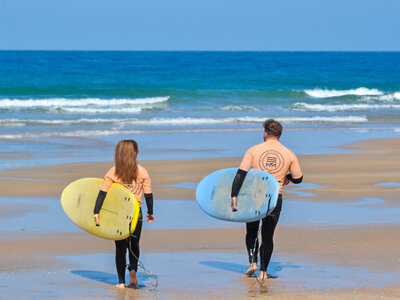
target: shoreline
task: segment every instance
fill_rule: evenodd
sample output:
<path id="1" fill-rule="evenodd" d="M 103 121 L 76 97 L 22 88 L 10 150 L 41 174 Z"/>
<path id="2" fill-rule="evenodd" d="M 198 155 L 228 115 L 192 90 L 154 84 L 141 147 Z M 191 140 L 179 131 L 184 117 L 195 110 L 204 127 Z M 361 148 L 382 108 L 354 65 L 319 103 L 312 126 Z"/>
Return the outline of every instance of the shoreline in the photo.
<path id="1" fill-rule="evenodd" d="M 373 139 L 342 146 L 341 148 L 353 150 L 357 153 L 335 154 L 316 154 L 298 155 L 305 177 L 304 182 L 320 186 L 316 188 L 305 188 L 301 190 L 317 194 L 309 199 L 299 199 L 309 201 L 315 201 L 320 198 L 330 201 L 349 201 L 360 198 L 364 192 L 370 197 L 385 198 L 385 203 L 396 204 L 397 191 L 389 186 L 379 185 L 391 182 L 395 179 L 400 166 L 397 157 L 400 153 L 400 139 Z M 102 178 L 109 168 L 113 166 L 113 161 L 101 162 L 71 163 L 45 166 L 14 168 L 0 171 L 0 197 L 59 197 L 64 187 L 69 183 L 80 178 L 89 177 Z M 221 158 L 208 158 L 168 160 L 143 160 L 138 162 L 150 171 L 155 199 L 168 199 L 195 200 L 195 192 L 193 188 L 178 187 L 183 183 L 197 183 L 208 174 L 219 169 L 239 166 L 242 157 L 225 157 Z M 285 199 L 289 200 L 299 198 L 291 193 L 284 192 Z M 299 186 L 289 185 L 286 189 L 294 192 Z"/>

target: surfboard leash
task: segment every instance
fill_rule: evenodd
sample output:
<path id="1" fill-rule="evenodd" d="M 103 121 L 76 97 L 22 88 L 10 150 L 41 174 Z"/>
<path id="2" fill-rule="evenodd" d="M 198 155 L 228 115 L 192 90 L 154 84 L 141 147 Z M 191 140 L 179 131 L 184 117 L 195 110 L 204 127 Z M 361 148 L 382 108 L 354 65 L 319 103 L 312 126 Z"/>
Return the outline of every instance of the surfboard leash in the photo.
<path id="1" fill-rule="evenodd" d="M 131 254 L 135 257 L 138 262 L 138 265 L 143 271 L 146 275 L 147 278 L 152 277 L 154 278 L 155 282 L 155 284 L 152 284 L 150 280 L 151 289 L 143 289 L 146 290 L 150 290 L 148 291 L 155 290 L 158 286 L 158 281 L 157 276 L 147 269 L 143 263 L 133 252 L 131 245 L 131 239 L 136 236 L 134 236 L 133 234 L 129 236 L 129 250 Z M 130 231 L 131 227 L 131 223 L 130 221 L 129 228 L 129 232 L 132 232 Z M 142 222 L 144 221 L 142 220 L 137 220 Z"/>
<path id="2" fill-rule="evenodd" d="M 251 254 L 251 264 L 253 264 L 255 259 L 255 252 L 257 244 L 257 243 L 259 240 L 259 236 L 261 227 L 258 228 L 258 229 L 256 238 L 254 244 L 254 246 L 251 250 L 250 248 Z M 262 280 L 260 281 L 257 275 L 255 276 L 256 280 L 260 286 L 261 287 L 263 287 L 264 280 Z M 260 251 L 261 250 L 257 251 L 260 252 Z"/>
<path id="3" fill-rule="evenodd" d="M 254 263 L 254 254 L 257 243 L 259 240 L 260 231 L 262 227 L 262 222 L 261 225 L 258 229 L 257 233 L 257 237 L 256 237 L 253 249 L 251 249 L 252 263 Z M 268 200 L 268 202 L 267 217 L 270 213 L 270 208 L 271 200 L 272 196 L 269 194 L 267 194 Z M 258 277 L 259 276 L 256 276 L 256 280 L 260 286 L 261 287 L 263 287 L 263 284 L 265 280 L 265 278 L 260 281 Z M 259 251 L 257 252 L 260 252 L 260 248 Z M 267 274 L 267 276 L 266 279 L 268 276 Z M 260 254 L 261 256 L 261 253 Z"/>

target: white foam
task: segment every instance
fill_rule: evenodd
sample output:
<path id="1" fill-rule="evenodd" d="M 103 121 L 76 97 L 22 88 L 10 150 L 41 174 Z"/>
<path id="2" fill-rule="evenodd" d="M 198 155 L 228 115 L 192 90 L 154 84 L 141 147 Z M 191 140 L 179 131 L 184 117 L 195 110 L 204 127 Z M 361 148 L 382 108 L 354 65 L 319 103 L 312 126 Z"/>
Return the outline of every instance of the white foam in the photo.
<path id="1" fill-rule="evenodd" d="M 156 104 L 163 103 L 168 101 L 170 97 L 166 95 L 166 97 L 135 98 L 129 99 L 112 99 L 90 98 L 73 99 L 61 98 L 33 99 L 21 100 L 23 99 L 0 99 L 0 108 L 38 108 L 42 107 L 46 108 L 51 107 L 61 108 L 68 107 L 84 107 L 91 106 L 95 107 L 128 106 L 135 106 L 140 105 L 140 106 Z"/>
<path id="2" fill-rule="evenodd" d="M 13 135 L 1 135 L 0 137 L 7 138 L 38 137 L 61 136 L 80 136 L 101 135 L 120 134 L 125 132 L 130 133 L 147 131 L 152 130 L 147 126 L 163 126 L 164 130 L 170 126 L 185 126 L 192 125 L 192 126 L 216 124 L 230 124 L 261 123 L 265 121 L 267 117 L 248 117 L 230 118 L 161 118 L 143 119 L 131 118 L 91 119 L 85 118 L 73 120 L 40 120 L 18 119 L 6 119 L 0 121 L 0 127 L 11 127 L 40 125 L 57 126 L 67 126 L 77 124 L 95 126 L 98 124 L 104 124 L 109 123 L 109 131 L 99 130 L 95 129 L 89 130 L 81 130 L 65 132 L 46 132 L 39 134 L 29 132 Z M 349 116 L 345 117 L 335 116 L 329 117 L 315 116 L 313 117 L 281 117 L 276 119 L 284 123 L 316 123 L 320 122 L 329 123 L 360 123 L 369 122 L 365 116 Z M 122 130 L 126 125 L 146 125 L 146 129 L 141 131 L 130 129 Z M 199 129 L 188 127 L 187 131 L 195 131 Z"/>
<path id="3" fill-rule="evenodd" d="M 340 97 L 348 95 L 364 96 L 373 95 L 377 96 L 379 95 L 383 95 L 383 92 L 377 89 L 370 89 L 363 87 L 359 87 L 361 88 L 346 90 L 332 90 L 322 89 L 304 90 L 304 92 L 308 95 L 312 97 L 319 98 L 323 98 Z"/>
<path id="4" fill-rule="evenodd" d="M 137 114 L 143 111 L 144 109 L 140 107 L 130 107 L 115 106 L 111 107 L 98 107 L 94 108 L 88 107 L 68 107 L 58 108 L 57 111 L 62 112 L 70 113 L 83 114 L 105 114 L 109 113 L 128 114 Z"/>
<path id="5" fill-rule="evenodd" d="M 327 112 L 348 111 L 354 111 L 378 109 L 400 109 L 400 105 L 392 104 L 339 104 L 335 105 L 329 104 L 318 104 L 298 103 L 294 103 L 291 108 L 292 110 L 303 111 Z"/>
<path id="6" fill-rule="evenodd" d="M 0 120 L 0 126 L 6 127 L 11 126 L 15 126 L 15 124 L 21 124 L 21 126 L 32 125 L 45 125 L 64 126 L 76 124 L 87 124 L 110 123 L 118 123 L 131 120 L 132 119 L 106 119 L 100 118 L 102 119 L 96 119 L 83 118 L 77 119 L 72 120 L 68 119 L 64 120 L 60 119 L 47 120 L 39 119 L 4 119 Z"/>
<path id="7" fill-rule="evenodd" d="M 317 116 L 313 117 L 303 117 L 281 118 L 277 118 L 275 119 L 284 123 L 319 123 L 317 122 L 326 123 L 363 123 L 368 122 L 368 121 L 367 117 L 363 116 L 352 116 L 342 117 L 338 116 L 328 117 Z"/>
<path id="8" fill-rule="evenodd" d="M 251 106 L 239 105 L 229 105 L 219 108 L 224 111 L 257 111 L 260 110 L 256 108 Z"/>
<path id="9" fill-rule="evenodd" d="M 395 93 L 384 95 L 381 96 L 376 99 L 371 97 L 369 99 L 377 100 L 382 101 L 386 101 L 391 102 L 400 100 L 400 92 L 395 92 Z"/>
<path id="10" fill-rule="evenodd" d="M 9 139 L 29 138 L 56 137 L 73 137 L 96 136 L 103 136 L 119 134 L 126 134 L 141 133 L 141 131 L 131 130 L 127 131 L 115 130 L 81 130 L 77 131 L 57 132 L 44 132 L 39 134 L 29 133 L 25 133 L 9 135 L 0 135 L 0 138 Z"/>

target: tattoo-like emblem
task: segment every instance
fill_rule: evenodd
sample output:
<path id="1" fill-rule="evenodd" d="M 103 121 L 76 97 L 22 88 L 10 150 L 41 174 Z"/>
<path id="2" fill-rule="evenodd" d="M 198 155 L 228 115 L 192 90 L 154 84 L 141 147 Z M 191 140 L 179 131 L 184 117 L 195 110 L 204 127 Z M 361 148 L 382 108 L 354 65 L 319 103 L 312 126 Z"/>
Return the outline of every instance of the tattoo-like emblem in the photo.
<path id="1" fill-rule="evenodd" d="M 137 194 L 138 190 L 139 192 L 140 185 L 138 184 L 124 184 L 124 188 L 125 187 L 131 191 L 134 195 Z"/>
<path id="2" fill-rule="evenodd" d="M 278 151 L 272 150 L 268 150 L 270 151 L 265 151 L 260 157 L 259 162 L 259 168 L 271 174 L 274 174 L 280 171 L 284 165 L 284 157 Z"/>

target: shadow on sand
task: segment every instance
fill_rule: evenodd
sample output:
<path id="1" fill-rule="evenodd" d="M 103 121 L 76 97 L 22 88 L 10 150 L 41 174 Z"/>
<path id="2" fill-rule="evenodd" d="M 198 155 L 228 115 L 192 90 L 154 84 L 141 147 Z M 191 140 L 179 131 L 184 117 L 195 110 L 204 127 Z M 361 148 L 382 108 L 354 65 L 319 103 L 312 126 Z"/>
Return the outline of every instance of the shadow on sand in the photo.
<path id="1" fill-rule="evenodd" d="M 217 269 L 237 273 L 244 274 L 248 268 L 248 265 L 244 265 L 233 263 L 217 261 L 200 261 L 200 264 Z M 274 277 L 278 277 L 278 273 L 279 273 L 283 270 L 288 268 L 297 269 L 301 267 L 297 265 L 283 264 L 279 262 L 271 262 L 268 267 L 268 273 L 274 276 Z"/>
<path id="2" fill-rule="evenodd" d="M 115 285 L 118 283 L 117 280 L 117 275 L 115 274 L 108 273 L 99 271 L 83 270 L 72 270 L 71 273 L 78 276 L 110 285 Z M 137 288 L 144 288 L 147 286 L 143 283 L 149 280 L 154 280 L 153 276 L 143 273 L 138 273 L 138 283 Z M 135 287 L 131 287 L 129 288 L 133 288 Z"/>
<path id="3" fill-rule="evenodd" d="M 71 273 L 75 275 L 96 281 L 111 285 L 114 285 L 118 283 L 116 278 L 116 274 L 113 274 L 104 272 L 87 270 L 72 270 Z"/>

